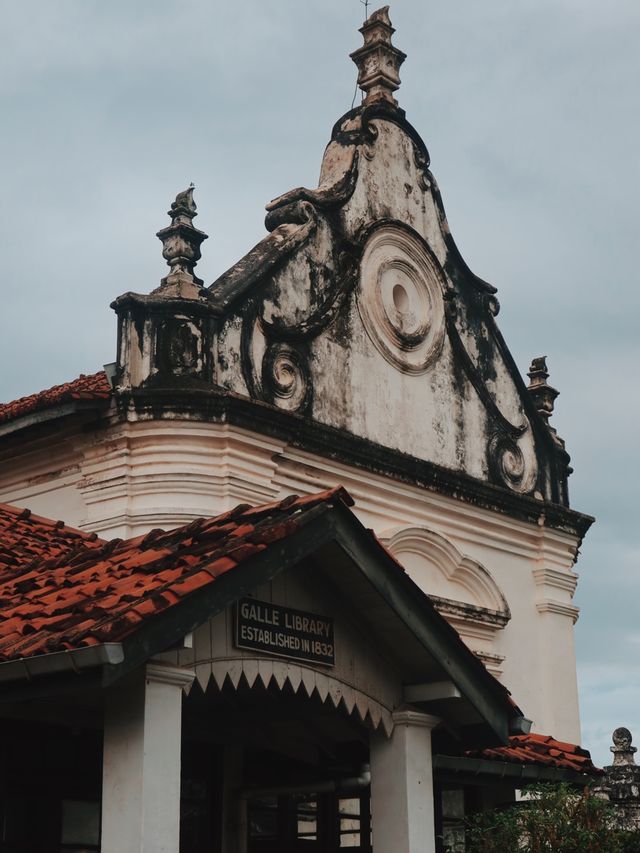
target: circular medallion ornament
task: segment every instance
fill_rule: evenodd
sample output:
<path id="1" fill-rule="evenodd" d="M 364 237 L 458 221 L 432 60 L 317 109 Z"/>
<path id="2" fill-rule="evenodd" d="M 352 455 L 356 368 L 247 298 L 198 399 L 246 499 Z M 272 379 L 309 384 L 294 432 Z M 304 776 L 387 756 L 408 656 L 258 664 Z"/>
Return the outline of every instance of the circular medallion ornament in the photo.
<path id="1" fill-rule="evenodd" d="M 418 239 L 402 227 L 390 225 L 376 230 L 365 247 L 360 267 L 360 280 L 358 294 L 358 308 L 364 326 L 373 343 L 386 360 L 405 373 L 420 374 L 428 370 L 439 355 L 443 344 L 445 329 L 443 294 L 445 283 L 439 264 Z"/>

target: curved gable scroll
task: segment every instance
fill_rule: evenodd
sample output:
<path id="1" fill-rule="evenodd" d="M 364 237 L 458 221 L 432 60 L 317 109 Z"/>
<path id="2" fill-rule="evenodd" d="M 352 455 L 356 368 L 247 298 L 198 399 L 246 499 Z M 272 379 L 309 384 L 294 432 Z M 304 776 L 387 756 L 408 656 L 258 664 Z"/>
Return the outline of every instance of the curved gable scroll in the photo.
<path id="1" fill-rule="evenodd" d="M 504 657 L 495 653 L 494 643 L 497 633 L 510 621 L 511 613 L 506 598 L 488 570 L 479 562 L 461 553 L 454 544 L 439 533 L 423 527 L 397 528 L 385 531 L 381 538 L 412 579 L 432 600 L 438 610 L 454 627 L 472 650 L 479 656 L 494 675 L 499 675 Z"/>

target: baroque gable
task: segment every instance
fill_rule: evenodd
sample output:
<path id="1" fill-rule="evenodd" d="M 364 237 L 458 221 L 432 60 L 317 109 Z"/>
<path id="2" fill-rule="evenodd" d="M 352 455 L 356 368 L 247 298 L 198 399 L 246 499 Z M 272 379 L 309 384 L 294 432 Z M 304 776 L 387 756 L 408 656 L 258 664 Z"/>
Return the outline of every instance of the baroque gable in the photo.
<path id="1" fill-rule="evenodd" d="M 212 386 L 363 439 L 379 447 L 495 484 L 516 493 L 567 504 L 568 457 L 561 441 L 546 422 L 550 413 L 522 380 L 496 323 L 499 305 L 494 288 L 469 271 L 451 235 L 426 146 L 392 95 L 399 84 L 398 69 L 404 57 L 391 43 L 392 30 L 386 8 L 374 13 L 362 28 L 366 45 L 353 54 L 365 100 L 336 123 L 323 158 L 318 188 L 293 190 L 270 202 L 265 223 L 269 234 L 234 266 L 207 288 L 192 273 L 206 235 L 191 225 L 195 212 L 192 188 L 180 194 L 170 209 L 173 224 L 159 232 L 170 273 L 149 297 L 128 293 L 113 303 L 120 320 L 117 389 L 122 393 L 141 388 L 184 387 L 204 391 Z"/>

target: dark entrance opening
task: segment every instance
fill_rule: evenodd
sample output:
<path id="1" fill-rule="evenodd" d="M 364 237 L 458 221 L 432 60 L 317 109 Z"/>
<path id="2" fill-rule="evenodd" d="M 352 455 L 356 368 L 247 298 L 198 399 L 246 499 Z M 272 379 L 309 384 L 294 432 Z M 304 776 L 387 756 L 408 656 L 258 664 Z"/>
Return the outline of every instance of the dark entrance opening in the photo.
<path id="1" fill-rule="evenodd" d="M 371 853 L 370 791 L 368 781 L 369 742 L 370 724 L 313 693 L 310 697 L 302 688 L 296 692 L 287 681 L 281 688 L 272 682 L 266 687 L 257 679 L 251 687 L 243 677 L 235 688 L 227 679 L 221 690 L 212 682 L 205 693 L 195 684 L 184 705 L 182 802 L 181 807 L 181 849 L 186 853 L 208 853 L 217 849 L 239 849 L 251 853 L 331 853 L 338 850 Z"/>
<path id="2" fill-rule="evenodd" d="M 0 853 L 98 853 L 100 845 L 102 738 L 99 730 L 74 728 L 35 721 L 3 720 L 0 742 Z"/>
<path id="3" fill-rule="evenodd" d="M 253 797 L 247 801 L 247 853 L 298 853 L 302 851 L 332 851 L 341 850 L 366 853 L 371 852 L 370 799 L 368 789 L 346 793 L 304 793 Z"/>

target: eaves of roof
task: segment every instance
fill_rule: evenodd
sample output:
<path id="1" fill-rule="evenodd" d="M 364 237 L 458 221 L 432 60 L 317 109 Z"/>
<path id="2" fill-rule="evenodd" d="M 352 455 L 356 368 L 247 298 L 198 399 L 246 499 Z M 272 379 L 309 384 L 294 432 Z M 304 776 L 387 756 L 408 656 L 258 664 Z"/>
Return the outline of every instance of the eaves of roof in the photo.
<path id="1" fill-rule="evenodd" d="M 0 405 L 0 436 L 13 432 L 38 423 L 59 418 L 78 411 L 104 405 L 110 398 L 112 391 L 105 370 L 89 375 L 81 374 L 77 379 Z"/>
<path id="2" fill-rule="evenodd" d="M 499 778 L 518 787 L 538 781 L 562 781 L 580 785 L 588 784 L 593 778 L 602 774 L 602 770 L 594 766 L 589 752 L 578 745 L 556 740 L 551 736 L 534 733 L 510 737 L 507 745 L 471 751 L 462 756 L 455 756 L 440 754 L 434 758 L 434 767 L 443 775 L 472 779 L 476 782 L 484 777 Z"/>
<path id="3" fill-rule="evenodd" d="M 347 508 L 353 502 L 342 488 L 314 495 L 290 498 L 258 507 L 241 506 L 214 519 L 201 519 L 169 532 L 157 530 L 130 540 L 104 543 L 56 523 L 35 519 L 12 508 L 2 508 L 20 528 L 12 533 L 10 523 L 5 524 L 3 559 L 0 563 L 0 603 L 4 616 L 0 626 L 0 674 L 5 666 L 17 679 L 36 674 L 44 659 L 74 664 L 74 656 L 63 653 L 115 644 L 112 661 L 96 659 L 93 679 L 84 674 L 82 686 L 105 687 L 181 640 L 212 616 L 279 573 L 300 563 L 328 544 L 338 545 L 404 625 L 456 685 L 499 742 L 507 743 L 510 726 L 523 718 L 503 686 L 496 681 L 393 558 Z M 5 681 L 0 698 L 14 700 L 17 694 Z M 57 683 L 48 670 L 41 689 L 54 689 Z M 33 548 L 23 543 L 37 541 L 41 556 L 32 556 Z M 24 528 L 32 523 L 30 535 Z M 68 679 L 64 689 L 73 687 Z"/>
<path id="4" fill-rule="evenodd" d="M 514 789 L 520 789 L 537 782 L 564 782 L 583 787 L 593 779 L 595 773 L 576 771 L 566 767 L 546 766 L 524 760 L 516 763 L 486 758 L 473 758 L 465 756 L 451 756 L 438 754 L 434 756 L 433 762 L 434 770 L 441 779 L 445 778 L 459 784 L 475 784 L 500 781 L 512 785 Z"/>
<path id="5" fill-rule="evenodd" d="M 517 788 L 536 782 L 567 782 L 571 784 L 584 786 L 602 774 L 602 770 L 594 766 L 589 751 L 576 744 L 557 740 L 549 735 L 531 733 L 524 735 L 511 736 L 507 745 L 474 750 L 461 755 L 438 754 L 434 758 L 434 767 L 442 778 L 452 778 L 460 784 L 467 779 L 475 784 L 483 779 L 494 780 L 498 779 Z"/>

